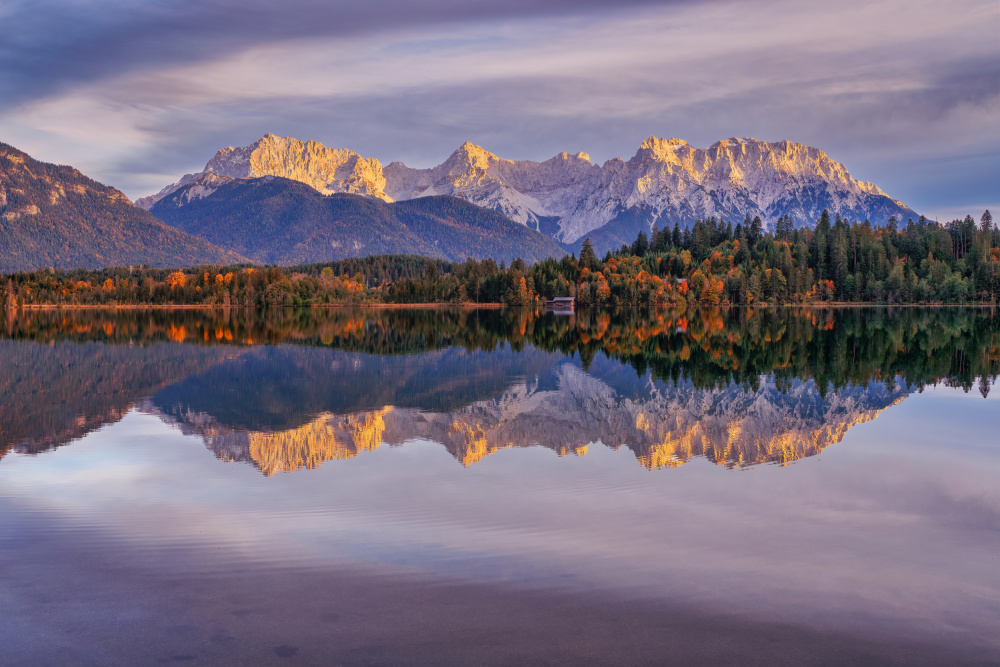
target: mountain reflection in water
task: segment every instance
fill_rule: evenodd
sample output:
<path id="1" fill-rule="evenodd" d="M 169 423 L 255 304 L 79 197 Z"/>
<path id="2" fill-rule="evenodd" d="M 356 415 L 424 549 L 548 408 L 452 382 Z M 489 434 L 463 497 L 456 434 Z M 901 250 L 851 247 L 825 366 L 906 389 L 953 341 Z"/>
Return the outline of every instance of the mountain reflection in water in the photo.
<path id="1" fill-rule="evenodd" d="M 571 318 L 529 311 L 282 311 L 265 315 L 230 311 L 35 311 L 7 318 L 0 343 L 0 452 L 36 453 L 63 445 L 138 408 L 199 437 L 220 460 L 250 462 L 266 475 L 297 470 L 417 439 L 436 441 L 466 467 L 502 448 L 535 446 L 583 456 L 592 443 L 631 450 L 640 464 L 650 469 L 678 466 L 697 456 L 728 467 L 789 462 L 817 454 L 842 439 L 852 426 L 871 420 L 925 385 L 941 382 L 987 393 L 1000 368 L 997 313 L 989 310 L 950 309 L 736 310 L 639 315 L 584 311 Z"/>

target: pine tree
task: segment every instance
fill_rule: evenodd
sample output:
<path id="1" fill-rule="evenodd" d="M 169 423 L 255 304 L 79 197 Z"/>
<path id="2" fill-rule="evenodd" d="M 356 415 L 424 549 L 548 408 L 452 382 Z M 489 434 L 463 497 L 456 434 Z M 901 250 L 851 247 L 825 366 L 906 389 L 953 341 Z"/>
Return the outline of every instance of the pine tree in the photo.
<path id="1" fill-rule="evenodd" d="M 816 227 L 816 231 L 824 234 L 828 234 L 831 228 L 831 224 L 829 212 L 827 209 L 824 209 L 818 222 Z"/>
<path id="2" fill-rule="evenodd" d="M 649 247 L 649 243 L 646 234 L 642 231 L 640 231 L 637 236 L 631 247 L 632 254 L 639 257 L 643 257 L 646 253 Z"/>
<path id="3" fill-rule="evenodd" d="M 759 216 L 755 216 L 750 224 L 750 235 L 751 243 L 754 244 L 763 237 L 763 224 L 761 219 Z"/>
<path id="4" fill-rule="evenodd" d="M 592 270 L 597 266 L 598 262 L 596 254 L 590 238 L 588 236 L 584 242 L 582 247 L 579 261 L 581 268 L 587 268 Z"/>

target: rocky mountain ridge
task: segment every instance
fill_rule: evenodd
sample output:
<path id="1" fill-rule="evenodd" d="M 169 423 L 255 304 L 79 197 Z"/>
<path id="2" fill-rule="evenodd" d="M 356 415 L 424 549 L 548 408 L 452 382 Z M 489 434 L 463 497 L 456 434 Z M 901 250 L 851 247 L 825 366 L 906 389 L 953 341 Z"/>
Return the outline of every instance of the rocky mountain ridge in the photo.
<path id="1" fill-rule="evenodd" d="M 234 179 L 273 176 L 291 179 L 307 184 L 323 194 L 345 193 L 370 196 L 387 201 L 393 201 L 385 193 L 386 182 L 381 164 L 376 158 L 364 158 L 350 149 L 332 149 L 314 141 L 302 141 L 289 137 L 282 138 L 269 133 L 249 146 L 223 148 L 208 162 L 201 173 L 184 175 L 178 182 L 167 186 L 155 195 L 138 199 L 135 204 L 148 210 L 158 201 L 193 182 L 210 186 L 219 182 L 215 177 Z"/>
<path id="2" fill-rule="evenodd" d="M 571 245 L 592 234 L 606 245 L 633 238 L 638 230 L 658 226 L 689 225 L 696 219 L 715 216 L 739 223 L 746 216 L 760 216 L 766 226 L 787 215 L 798 226 L 812 226 L 824 209 L 847 218 L 882 223 L 892 215 L 901 220 L 917 214 L 873 184 L 854 179 L 844 165 L 832 159 L 819 149 L 788 141 L 768 142 L 750 138 L 726 138 L 704 149 L 691 147 L 685 140 L 648 137 L 629 160 L 614 158 L 599 166 L 585 153 L 562 153 L 544 162 L 506 160 L 467 141 L 439 166 L 416 170 L 396 161 L 384 167 L 376 158 L 365 158 L 349 149 L 330 149 L 314 141 L 302 141 L 268 134 L 249 146 L 219 150 L 200 174 L 190 174 L 155 195 L 136 201 L 148 210 L 160 199 L 196 180 L 218 176 L 246 179 L 268 175 L 302 181 L 324 194 L 345 192 L 394 202 L 435 195 L 451 195 L 492 210 Z"/>

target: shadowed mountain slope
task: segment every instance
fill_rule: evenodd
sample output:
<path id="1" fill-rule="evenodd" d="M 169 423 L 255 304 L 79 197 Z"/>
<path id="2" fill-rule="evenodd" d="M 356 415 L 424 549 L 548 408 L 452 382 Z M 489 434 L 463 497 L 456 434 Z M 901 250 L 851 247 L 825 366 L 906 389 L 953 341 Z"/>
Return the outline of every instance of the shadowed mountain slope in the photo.
<path id="1" fill-rule="evenodd" d="M 157 202 L 151 211 L 156 216 L 179 229 L 225 247 L 260 262 L 287 265 L 391 253 L 415 254 L 454 261 L 487 258 L 509 262 L 518 256 L 530 262 L 566 253 L 554 241 L 493 211 L 481 208 L 453 197 L 431 197 L 407 202 L 387 203 L 376 198 L 340 193 L 327 196 L 305 184 L 285 178 L 230 179 L 209 174 L 185 185 Z"/>

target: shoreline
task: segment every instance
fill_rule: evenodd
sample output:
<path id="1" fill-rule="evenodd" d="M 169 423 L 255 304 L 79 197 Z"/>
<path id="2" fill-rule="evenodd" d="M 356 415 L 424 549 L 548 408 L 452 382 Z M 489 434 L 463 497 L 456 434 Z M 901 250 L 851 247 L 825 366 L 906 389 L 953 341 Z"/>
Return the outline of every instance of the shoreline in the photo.
<path id="1" fill-rule="evenodd" d="M 259 311 L 257 307 L 249 308 L 238 306 L 222 306 L 215 304 L 26 304 L 12 309 L 17 310 L 174 310 Z M 316 304 L 305 306 L 284 306 L 280 309 L 294 308 L 323 310 L 332 309 L 481 309 L 497 310 L 505 308 L 504 304 L 496 303 L 426 303 L 404 304 L 387 303 L 377 304 Z"/>
<path id="2" fill-rule="evenodd" d="M 710 308 L 726 309 L 745 308 L 810 308 L 820 310 L 839 308 L 999 308 L 1000 303 L 876 303 L 845 301 L 830 301 L 814 303 L 764 303 L 707 305 L 696 303 L 689 304 L 682 308 L 675 306 L 608 306 L 576 305 L 573 311 L 592 310 L 622 311 L 627 310 L 702 310 Z M 491 310 L 545 308 L 545 303 L 523 306 L 511 306 L 501 303 L 453 303 L 424 302 L 420 303 L 320 303 L 303 306 L 271 306 L 276 310 L 298 309 L 321 310 L 353 309 L 359 310 Z M 255 306 L 248 308 L 244 306 L 223 306 L 216 304 L 202 304 L 142 303 L 120 304 L 64 303 L 59 304 L 43 303 L 32 303 L 8 308 L 0 307 L 0 312 L 27 310 L 184 310 L 249 311 L 259 312 L 264 310 Z"/>
<path id="3" fill-rule="evenodd" d="M 810 308 L 814 309 L 859 308 L 998 308 L 1000 304 L 980 303 L 899 303 L 895 304 L 856 302 L 822 302 L 807 304 L 784 303 L 712 305 L 692 304 L 682 310 L 749 308 Z M 429 310 L 440 309 L 493 310 L 541 307 L 545 304 L 533 306 L 510 306 L 500 303 L 431 303 L 375 303 L 359 304 L 339 303 L 273 307 L 283 309 L 315 309 L 319 310 L 346 309 L 397 310 L 406 309 L 418 309 Z M 25 304 L 9 310 L 201 310 L 224 311 L 260 311 L 258 307 L 224 306 L 213 304 Z M 640 309 L 644 307 L 579 306 L 575 309 L 602 310 Z M 675 307 L 665 307 L 661 309 L 653 308 L 649 310 L 681 310 Z M 8 310 L 0 307 L 0 311 Z"/>

